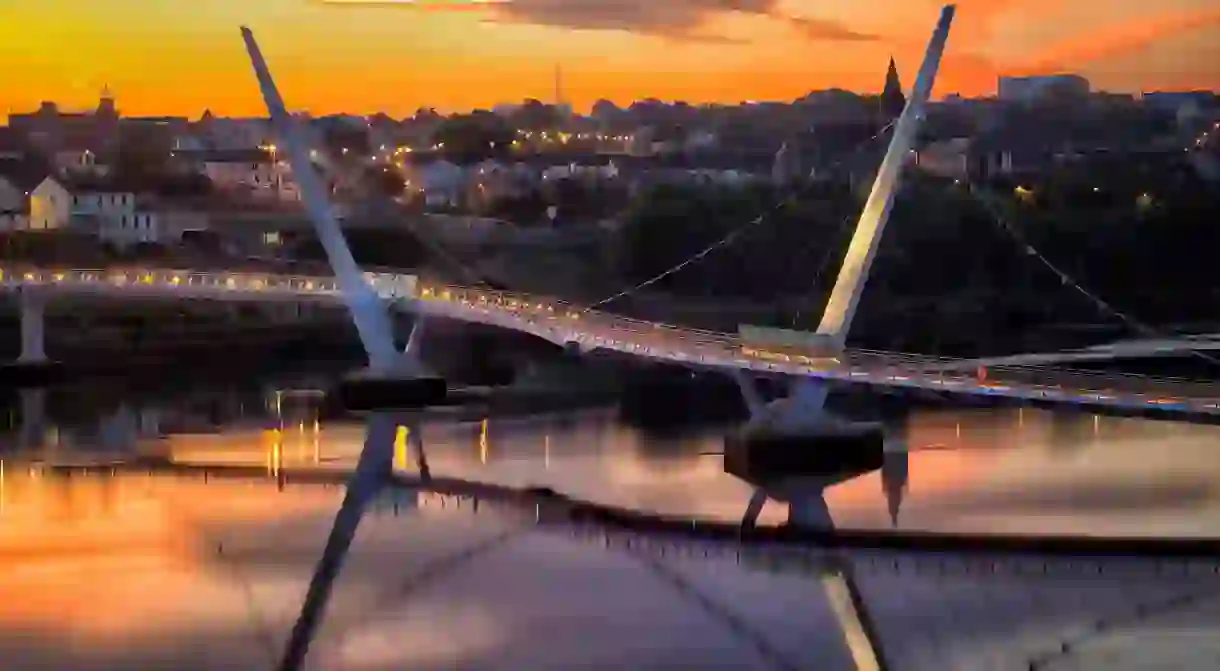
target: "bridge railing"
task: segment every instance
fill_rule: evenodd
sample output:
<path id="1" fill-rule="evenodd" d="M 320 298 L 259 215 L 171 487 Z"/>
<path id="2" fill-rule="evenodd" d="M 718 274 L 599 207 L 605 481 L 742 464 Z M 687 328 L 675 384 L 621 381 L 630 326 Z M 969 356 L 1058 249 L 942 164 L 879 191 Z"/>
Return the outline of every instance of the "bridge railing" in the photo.
<path id="1" fill-rule="evenodd" d="M 1205 381 L 1149 376 L 1128 373 L 1122 374 L 1057 367 L 1016 365 L 988 367 L 986 378 L 998 382 L 1005 380 L 1027 384 L 1046 384 L 1048 377 L 1053 378 L 1050 384 L 1078 385 L 1087 390 L 1124 393 L 1145 392 L 1153 385 L 1174 388 L 1160 390 L 1169 395 L 1173 391 L 1183 391 L 1220 397 L 1220 385 Z M 687 340 L 692 335 L 706 336 L 707 344 L 734 347 L 740 344 L 737 334 L 684 328 L 596 311 L 586 311 L 581 307 L 557 299 L 480 289 L 472 290 L 451 286 L 451 291 L 482 299 L 489 303 L 513 309 L 518 305 L 540 304 L 553 307 L 556 313 L 568 312 L 581 315 L 582 319 L 607 325 L 625 327 L 635 332 L 680 336 Z M 882 350 L 854 349 L 849 351 L 849 362 L 861 365 L 887 367 L 922 376 L 956 378 L 973 376 L 975 371 L 962 371 L 941 376 L 934 370 L 937 365 L 960 363 L 960 358 L 932 355 L 922 355 Z"/>
<path id="2" fill-rule="evenodd" d="M 334 280 L 310 276 L 288 276 L 268 273 L 204 272 L 188 269 L 105 268 L 91 269 L 37 269 L 0 265 L 0 286 L 41 285 L 54 286 L 83 285 L 93 287 L 131 287 L 200 289 L 204 290 L 268 292 L 283 291 L 307 294 L 336 292 L 337 288 Z"/>
<path id="3" fill-rule="evenodd" d="M 368 271 L 364 275 L 381 294 L 396 298 L 439 298 L 502 309 L 521 326 L 552 331 L 608 329 L 610 335 L 598 335 L 603 339 L 614 339 L 614 331 L 625 331 L 648 339 L 659 338 L 661 346 L 667 341 L 733 361 L 740 356 L 738 334 L 685 328 L 592 310 L 555 298 L 476 287 L 418 283 L 415 275 L 391 271 Z M 51 269 L 23 264 L 1 264 L 0 287 L 40 284 L 51 285 L 77 284 L 100 287 L 181 287 L 184 292 L 198 291 L 283 292 L 295 295 L 337 294 L 338 288 L 335 278 L 323 275 L 288 275 L 273 272 L 215 271 L 127 266 L 92 269 Z M 1186 395 L 1196 399 L 1220 399 L 1220 385 L 1214 382 L 1032 365 L 990 366 L 983 382 L 999 387 L 1009 384 L 1093 392 L 1100 396 L 1115 394 L 1161 395 L 1169 402 Z M 937 371 L 937 367 L 962 361 L 951 357 L 912 354 L 882 350 L 854 349 L 847 352 L 842 364 L 875 372 L 919 378 L 961 381 L 973 377 L 973 371 Z M 783 370 L 771 364 L 766 370 Z"/>
<path id="4" fill-rule="evenodd" d="M 8 264 L 0 266 L 0 286 L 11 286 L 35 284 L 46 285 L 128 286 L 173 287 L 235 291 L 269 292 L 282 291 L 297 294 L 334 294 L 340 290 L 334 277 L 314 275 L 291 275 L 280 273 L 240 271 L 202 271 L 186 268 L 111 267 L 92 269 L 52 269 Z M 396 298 L 411 298 L 417 296 L 416 276 L 402 273 L 366 272 L 365 277 L 381 294 Z"/>

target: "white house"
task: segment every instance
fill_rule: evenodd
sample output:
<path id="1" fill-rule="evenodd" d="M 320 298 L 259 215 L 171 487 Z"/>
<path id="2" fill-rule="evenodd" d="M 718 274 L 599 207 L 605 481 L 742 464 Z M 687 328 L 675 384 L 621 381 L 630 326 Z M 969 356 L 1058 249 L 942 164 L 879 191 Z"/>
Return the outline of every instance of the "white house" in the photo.
<path id="1" fill-rule="evenodd" d="M 109 166 L 99 162 L 95 153 L 89 149 L 64 149 L 53 153 L 52 162 L 58 174 L 65 175 L 82 175 L 96 177 L 105 176 L 109 171 Z"/>
<path id="2" fill-rule="evenodd" d="M 71 201 L 71 211 L 73 227 L 96 235 L 99 239 L 123 246 L 136 242 L 155 242 L 155 230 L 150 212 L 139 211 L 135 192 L 99 184 L 83 185 L 68 187 L 72 190 Z"/>
<path id="3" fill-rule="evenodd" d="M 407 191 L 421 193 L 429 206 L 456 205 L 461 201 L 467 182 L 466 172 L 459 166 L 442 160 L 408 168 L 406 179 Z"/>
<path id="4" fill-rule="evenodd" d="M 555 180 L 569 178 L 604 179 L 613 179 L 619 176 L 618 167 L 611 161 L 606 165 L 581 165 L 574 163 L 551 166 L 543 170 L 541 176 L 543 180 Z"/>
<path id="5" fill-rule="evenodd" d="M 70 196 L 72 225 L 74 229 L 94 235 L 100 240 L 121 249 L 142 243 L 168 245 L 178 244 L 186 231 L 208 230 L 208 216 L 195 209 L 176 207 L 167 201 L 156 201 L 126 189 L 94 184 L 85 184 L 73 189 Z"/>
<path id="6" fill-rule="evenodd" d="M 175 152 L 177 158 L 194 162 L 200 173 L 207 176 L 218 191 L 241 192 L 247 195 L 281 201 L 299 201 L 301 197 L 298 187 L 292 177 L 291 170 L 285 161 L 278 160 L 273 147 L 265 149 L 192 152 Z"/>
<path id="7" fill-rule="evenodd" d="M 71 220 L 72 208 L 72 194 L 59 179 L 47 175 L 29 194 L 29 217 L 27 229 L 32 230 L 57 230 L 66 227 Z"/>
<path id="8" fill-rule="evenodd" d="M 196 209 L 179 207 L 169 202 L 137 202 L 137 206 L 127 220 L 122 217 L 101 219 L 97 231 L 98 238 L 121 249 L 140 243 L 164 245 L 176 245 L 182 242 L 184 233 L 208 231 L 210 227 L 208 215 Z"/>

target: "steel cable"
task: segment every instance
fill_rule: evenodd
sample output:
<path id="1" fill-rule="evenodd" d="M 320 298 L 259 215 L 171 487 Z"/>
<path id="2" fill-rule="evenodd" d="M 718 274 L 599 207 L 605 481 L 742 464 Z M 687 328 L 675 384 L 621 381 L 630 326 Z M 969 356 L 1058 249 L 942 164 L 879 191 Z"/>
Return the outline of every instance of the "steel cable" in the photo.
<path id="1" fill-rule="evenodd" d="M 1006 216 L 997 203 L 993 195 L 980 193 L 975 199 L 991 214 L 989 218 L 1023 250 L 1026 256 L 1032 257 L 1057 277 L 1063 286 L 1069 287 L 1092 303 L 1099 312 L 1116 318 L 1131 330 L 1147 338 L 1154 339 L 1172 339 L 1168 336 L 1125 312 L 1118 309 L 1069 275 L 1026 240 Z M 1220 368 L 1220 360 L 1201 351 L 1192 349 L 1187 351 L 1193 356 Z"/>
<path id="2" fill-rule="evenodd" d="M 794 203 L 808 191 L 813 182 L 809 180 L 804 186 L 747 222 L 733 229 L 723 236 L 693 255 L 663 271 L 654 275 L 643 281 L 587 306 L 583 312 L 588 312 L 633 294 L 679 272 L 703 259 L 712 253 L 733 243 L 747 233 L 764 223 L 770 221 L 772 217 Z M 890 122 L 875 134 L 859 143 L 844 156 L 831 164 L 831 168 L 839 166 L 857 154 L 868 145 L 881 137 L 893 127 L 896 122 Z"/>

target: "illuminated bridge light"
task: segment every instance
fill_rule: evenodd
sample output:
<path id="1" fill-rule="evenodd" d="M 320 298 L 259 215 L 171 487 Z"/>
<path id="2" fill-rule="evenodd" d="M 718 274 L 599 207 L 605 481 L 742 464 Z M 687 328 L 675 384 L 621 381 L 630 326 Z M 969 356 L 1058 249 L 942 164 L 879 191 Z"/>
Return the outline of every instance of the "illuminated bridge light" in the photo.
<path id="1" fill-rule="evenodd" d="M 55 273 L 53 276 L 53 281 L 57 282 L 61 282 L 64 281 L 65 277 L 66 276 L 62 273 Z"/>
<path id="2" fill-rule="evenodd" d="M 24 275 L 24 279 L 28 281 L 35 281 L 36 277 L 34 273 L 27 273 Z"/>
<path id="3" fill-rule="evenodd" d="M 176 286 L 180 284 L 182 279 L 178 276 L 173 276 L 170 280 L 170 284 L 174 286 Z"/>
<path id="4" fill-rule="evenodd" d="M 225 280 L 225 286 L 230 289 L 236 288 L 237 282 L 235 278 L 230 277 Z"/>

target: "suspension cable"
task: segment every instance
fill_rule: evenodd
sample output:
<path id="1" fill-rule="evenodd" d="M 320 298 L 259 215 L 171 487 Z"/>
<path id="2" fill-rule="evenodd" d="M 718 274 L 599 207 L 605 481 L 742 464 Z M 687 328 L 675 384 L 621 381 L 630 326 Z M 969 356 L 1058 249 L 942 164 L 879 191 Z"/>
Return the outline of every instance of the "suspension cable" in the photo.
<path id="1" fill-rule="evenodd" d="M 812 184 L 811 180 L 791 194 L 752 219 L 734 229 L 690 257 L 643 281 L 586 307 L 581 313 L 587 313 L 605 305 L 631 295 L 656 283 L 700 261 L 712 253 L 731 244 L 748 232 L 765 222 L 770 221 L 772 217 L 794 203 L 807 192 Z M 896 121 L 891 121 L 873 135 L 857 144 L 841 158 L 831 164 L 831 168 L 837 167 L 860 152 L 865 147 L 882 136 L 895 126 Z"/>
<path id="2" fill-rule="evenodd" d="M 679 595 L 697 605 L 701 611 L 711 619 L 720 623 L 741 641 L 746 643 L 773 668 L 782 671 L 795 671 L 802 667 L 792 661 L 774 645 L 768 636 L 726 604 L 710 596 L 692 580 L 677 569 L 650 554 L 626 545 L 623 551 Z"/>
<path id="3" fill-rule="evenodd" d="M 979 193 L 975 196 L 990 215 L 990 219 L 1019 246 L 1023 248 L 1026 255 L 1034 258 L 1042 265 L 1059 278 L 1062 286 L 1068 287 L 1090 301 L 1100 313 L 1115 317 L 1128 328 L 1150 339 L 1171 339 L 1169 335 L 1157 330 L 1127 313 L 1118 309 L 1088 289 L 1060 268 L 1026 240 L 1003 212 L 991 194 Z M 1220 368 L 1220 360 L 1200 350 L 1188 349 L 1189 354 Z"/>
<path id="4" fill-rule="evenodd" d="M 1028 659 L 1028 670 L 1033 671 L 1043 671 L 1057 662 L 1086 652 L 1080 649 L 1093 641 L 1112 634 L 1122 626 L 1134 626 L 1144 624 L 1159 616 L 1170 615 L 1192 607 L 1204 606 L 1220 597 L 1220 592 L 1210 589 L 1196 591 L 1188 591 L 1157 600 L 1137 602 L 1133 610 L 1110 617 L 1099 618 L 1090 623 L 1089 627 L 1074 636 L 1065 638 L 1060 641 L 1058 647 L 1048 652 L 1033 656 Z"/>

